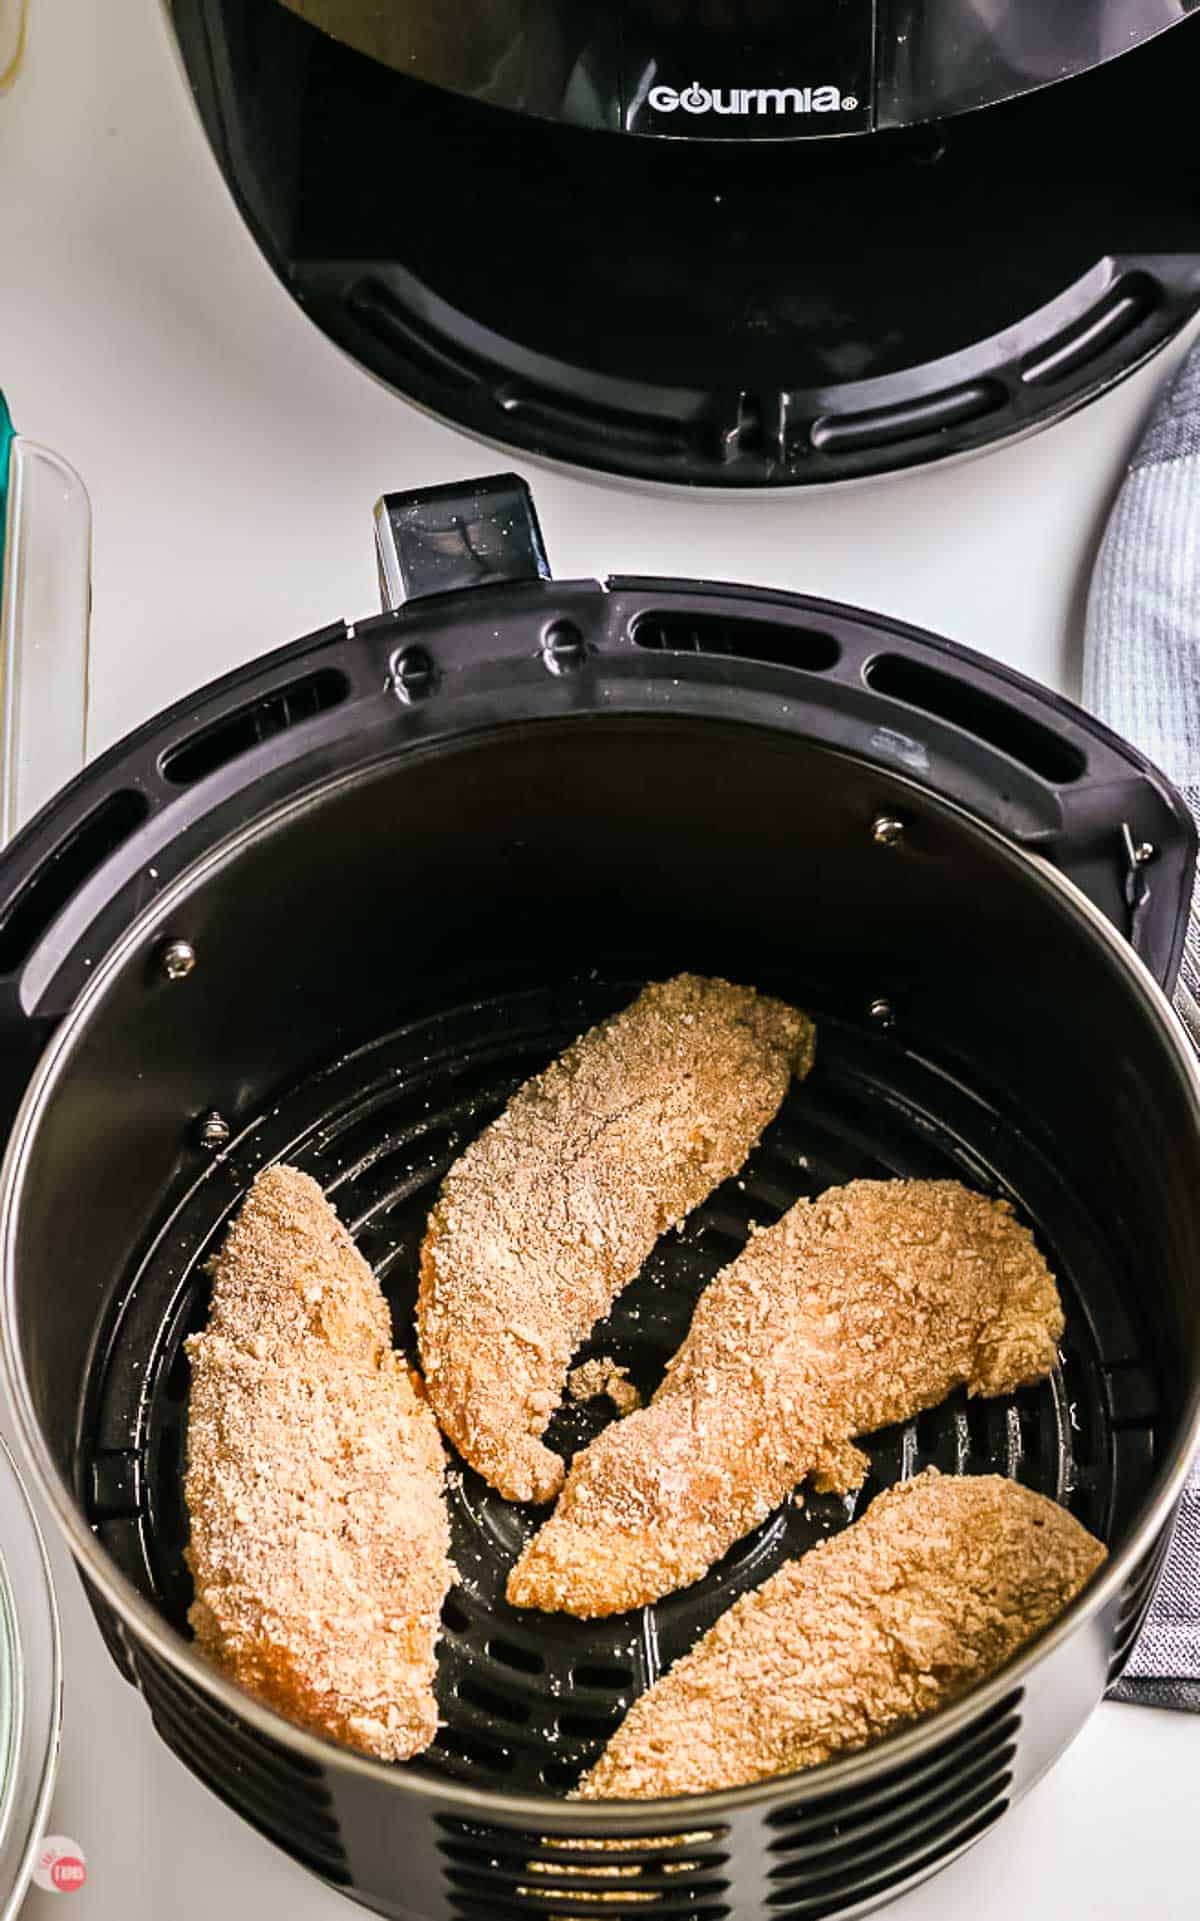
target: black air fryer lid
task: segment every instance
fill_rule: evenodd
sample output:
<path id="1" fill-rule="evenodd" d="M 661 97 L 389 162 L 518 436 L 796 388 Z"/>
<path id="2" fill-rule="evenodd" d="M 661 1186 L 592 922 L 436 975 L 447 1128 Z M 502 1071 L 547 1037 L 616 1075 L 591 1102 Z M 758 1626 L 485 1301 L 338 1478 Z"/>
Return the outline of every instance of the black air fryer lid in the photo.
<path id="1" fill-rule="evenodd" d="M 411 79 L 308 24 L 279 0 L 172 0 L 173 19 L 210 141 L 241 209 L 282 279 L 319 325 L 364 365 L 420 405 L 488 440 L 624 477 L 736 489 L 810 484 L 901 468 L 988 445 L 1059 417 L 1104 391 L 1168 340 L 1200 303 L 1200 150 L 1193 135 L 1200 25 L 1170 0 L 1146 0 L 1178 25 L 1061 86 L 1044 86 L 986 110 L 858 139 L 627 139 L 505 111 Z M 987 39 L 994 89 L 1012 91 L 997 51 L 1016 20 L 1116 18 L 1119 8 L 971 0 L 972 32 Z M 911 48 L 966 44 L 934 26 L 952 0 L 923 8 Z M 1026 78 L 1047 63 L 1028 39 Z M 693 62 L 679 80 L 708 84 Z"/>

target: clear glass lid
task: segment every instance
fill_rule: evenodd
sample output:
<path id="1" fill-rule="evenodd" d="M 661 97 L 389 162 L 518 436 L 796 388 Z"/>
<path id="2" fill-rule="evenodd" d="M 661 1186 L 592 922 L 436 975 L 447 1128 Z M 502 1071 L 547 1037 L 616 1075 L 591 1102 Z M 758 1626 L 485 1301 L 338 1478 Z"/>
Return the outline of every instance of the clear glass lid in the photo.
<path id="1" fill-rule="evenodd" d="M 83 764 L 86 728 L 90 597 L 90 503 L 80 478 L 59 456 L 16 435 L 0 394 L 0 845 L 7 841 Z M 39 1528 L 13 1458 L 0 1439 L 0 1921 L 11 1921 L 24 1897 L 55 1775 L 61 1715 L 61 1652 L 53 1585 Z"/>
<path id="2" fill-rule="evenodd" d="M 53 1785 L 58 1747 L 61 1706 L 61 1660 L 58 1624 L 48 1563 L 38 1527 L 11 1455 L 0 1441 L 0 1921 L 12 1921 L 23 1898 Z"/>

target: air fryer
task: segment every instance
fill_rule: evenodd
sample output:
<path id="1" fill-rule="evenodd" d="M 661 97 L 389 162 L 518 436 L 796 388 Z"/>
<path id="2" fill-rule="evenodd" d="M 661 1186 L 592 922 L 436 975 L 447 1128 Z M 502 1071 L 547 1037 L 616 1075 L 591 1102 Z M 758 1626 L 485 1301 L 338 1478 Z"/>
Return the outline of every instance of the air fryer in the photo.
<path id="1" fill-rule="evenodd" d="M 392 1921 L 586 1921 L 600 1909 L 615 1921 L 849 1917 L 916 1883 L 991 1828 L 1064 1748 L 1124 1662 L 1145 1614 L 1200 1426 L 1200 1075 L 1166 997 L 1178 967 L 1195 859 L 1190 815 L 1164 778 L 1102 725 L 1008 670 L 898 623 L 829 602 L 693 581 L 550 579 L 529 496 L 511 476 L 392 499 L 379 517 L 384 616 L 329 627 L 184 700 L 93 763 L 0 857 L 0 1102 L 17 1115 L 0 1185 L 3 1357 L 27 1449 L 119 1666 L 140 1689 L 162 1737 L 202 1781 L 293 1857 Z M 1001 1401 L 951 1401 L 866 1440 L 872 1470 L 859 1504 L 914 1469 L 1004 1473 L 1063 1502 L 1110 1547 L 1109 1562 L 1058 1623 L 982 1686 L 924 1723 L 816 1769 L 723 1793 L 632 1804 L 566 1798 L 638 1694 L 742 1593 L 851 1516 L 833 1495 L 786 1503 L 694 1586 L 634 1613 L 591 1623 L 509 1607 L 504 1578 L 538 1514 L 504 1501 L 461 1461 L 448 1481 L 457 1579 L 442 1615 L 438 1738 L 420 1759 L 389 1767 L 297 1729 L 232 1684 L 190 1642 L 181 1473 L 189 1382 L 186 1340 L 206 1319 L 209 1261 L 258 1170 L 286 1158 L 319 1180 L 382 1281 L 399 1343 L 411 1344 L 420 1239 L 443 1172 L 521 1083 L 592 1021 L 684 966 L 780 990 L 817 1016 L 818 1055 L 743 1170 L 662 1243 L 584 1353 L 613 1355 L 652 1391 L 707 1280 L 796 1199 L 857 1175 L 950 1175 L 1012 1200 L 1036 1232 L 1062 1287 L 1068 1323 L 1053 1378 Z M 607 1416 L 596 1403 L 563 1408 L 550 1440 L 569 1455 Z"/>
<path id="2" fill-rule="evenodd" d="M 729 490 L 802 486 L 904 468 L 990 445 L 1062 416 L 1104 391 L 1169 340 L 1200 302 L 1200 152 L 1193 136 L 1200 26 L 1185 1 L 939 0 L 869 9 L 856 0 L 628 0 L 624 8 L 477 0 L 464 12 L 311 0 L 172 0 L 169 14 L 210 143 L 237 203 L 286 287 L 334 341 L 406 397 L 478 436 L 562 463 L 650 481 Z"/>

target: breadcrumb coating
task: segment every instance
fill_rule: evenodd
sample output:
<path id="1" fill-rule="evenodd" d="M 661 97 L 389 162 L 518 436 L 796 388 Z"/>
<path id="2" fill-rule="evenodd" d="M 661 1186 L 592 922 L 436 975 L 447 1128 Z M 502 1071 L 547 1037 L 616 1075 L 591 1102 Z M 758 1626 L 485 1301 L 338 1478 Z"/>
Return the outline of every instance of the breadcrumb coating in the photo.
<path id="1" fill-rule="evenodd" d="M 581 1363 L 570 1371 L 567 1377 L 567 1392 L 570 1399 L 578 1403 L 607 1397 L 619 1415 L 628 1414 L 642 1405 L 641 1395 L 635 1384 L 628 1377 L 628 1369 L 617 1364 L 610 1356 L 599 1356 Z"/>
<path id="2" fill-rule="evenodd" d="M 944 1477 L 932 1470 L 879 1496 L 859 1522 L 795 1560 L 733 1605 L 693 1649 L 637 1701 L 576 1793 L 582 1798 L 645 1798 L 724 1789 L 815 1766 L 845 1752 L 859 1749 L 955 1700 L 1002 1665 L 1060 1614 L 1105 1559 L 1105 1549 L 1070 1514 L 1049 1499 L 999 1476 Z"/>
<path id="3" fill-rule="evenodd" d="M 433 1686 L 440 1609 L 450 1583 L 449 1528 L 443 1490 L 445 1455 L 434 1416 L 402 1357 L 391 1349 L 390 1314 L 376 1280 L 313 1179 L 279 1165 L 259 1174 L 213 1266 L 212 1308 L 207 1328 L 186 1343 L 192 1367 L 185 1495 L 191 1526 L 187 1557 L 196 1588 L 189 1618 L 201 1648 L 240 1684 L 292 1721 L 388 1761 L 408 1758 L 426 1746 L 438 1728 Z"/>
<path id="4" fill-rule="evenodd" d="M 755 1232 L 740 1257 L 711 1283 L 651 1405 L 610 1426 L 574 1458 L 556 1509 L 527 1547 L 508 1578 L 507 1597 L 513 1604 L 595 1618 L 645 1604 L 696 1580 L 810 1474 L 818 1488 L 844 1491 L 860 1483 L 869 1464 L 852 1439 L 931 1408 L 964 1383 L 972 1395 L 998 1395 L 1045 1376 L 1053 1367 L 1064 1318 L 1054 1281 L 1030 1234 L 1005 1203 L 988 1199 L 953 1181 L 855 1181 L 795 1205 L 775 1226 Z"/>
<path id="5" fill-rule="evenodd" d="M 562 1394 L 572 1355 L 644 1262 L 657 1240 L 738 1169 L 783 1101 L 790 1081 L 811 1066 L 815 1031 L 807 1017 L 781 1002 L 720 980 L 684 975 L 648 986 L 627 1009 L 591 1030 L 513 1096 L 506 1109 L 466 1150 L 445 1178 L 423 1245 L 417 1319 L 420 1354 L 428 1392 L 444 1431 L 467 1461 L 508 1500 L 547 1501 L 563 1483 L 564 1461 L 541 1440 Z"/>

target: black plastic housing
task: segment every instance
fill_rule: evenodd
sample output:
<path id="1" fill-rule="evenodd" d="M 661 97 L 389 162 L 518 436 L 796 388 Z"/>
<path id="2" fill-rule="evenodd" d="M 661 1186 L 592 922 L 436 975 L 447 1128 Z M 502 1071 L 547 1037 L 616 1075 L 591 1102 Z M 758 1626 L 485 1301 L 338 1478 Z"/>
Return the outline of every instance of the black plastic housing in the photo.
<path id="1" fill-rule="evenodd" d="M 1200 23 L 1193 18 L 1075 79 L 973 114 L 858 139 L 781 141 L 626 139 L 499 109 L 392 71 L 309 27 L 276 0 L 173 0 L 171 13 L 202 120 L 232 194 L 284 284 L 342 348 L 419 405 L 493 442 L 579 467 L 684 486 L 738 490 L 827 484 L 976 451 L 1059 418 L 1105 391 L 1170 339 L 1200 301 L 1200 152 L 1192 134 L 1200 54 Z M 1107 45 L 1084 22 L 1119 8 L 971 6 L 972 28 L 956 40 L 936 28 L 942 7 L 903 8 L 906 53 L 919 64 L 1025 28 L 1031 49 L 1057 25 L 1098 57 Z M 1148 0 L 1154 20 L 1179 16 L 1174 0 Z"/>
<path id="2" fill-rule="evenodd" d="M 357 0 L 281 0 L 295 15 L 386 67 L 465 98 L 518 113 L 595 130 L 686 141 L 798 141 L 866 133 L 965 112 L 1041 89 L 1115 59 L 1186 18 L 1196 0 L 1073 0 L 1065 6 L 1038 0 L 830 0 L 798 9 L 793 0 L 485 0 L 466 0 L 451 18 L 430 0 L 395 0 L 383 9 Z"/>
<path id="3" fill-rule="evenodd" d="M 309 637 L 165 713 L 95 764 L 0 859 L 0 1012 L 9 1111 L 23 1093 L 0 1194 L 5 1356 L 26 1439 L 113 1651 L 176 1753 L 248 1820 L 328 1881 L 396 1919 L 589 1916 L 598 1883 L 612 1916 L 816 1916 L 853 1914 L 917 1882 L 989 1828 L 1066 1744 L 1124 1660 L 1147 1606 L 1200 1420 L 1200 1098 L 1194 1062 L 1152 978 L 1171 986 L 1192 877 L 1194 843 L 1183 802 L 1140 757 L 1065 701 L 936 638 L 831 603 L 698 584 L 524 580 L 412 597 L 402 611 Z M 873 1490 L 918 1464 L 1010 1473 L 1070 1504 L 1111 1546 L 1110 1565 L 1051 1633 L 962 1703 L 885 1744 L 803 1776 L 651 1807 L 560 1798 L 635 1693 L 741 1590 L 846 1512 L 777 1516 L 695 1588 L 641 1618 L 590 1626 L 507 1610 L 495 1586 L 529 1521 L 464 1475 L 451 1497 L 459 1581 L 446 1610 L 440 1689 L 446 1727 L 426 1758 L 389 1770 L 295 1730 L 227 1683 L 188 1646 L 179 1467 L 187 1393 L 185 1336 L 205 1315 L 205 1263 L 258 1167 L 286 1155 L 313 1169 L 383 1278 L 401 1342 L 410 1328 L 420 1227 L 442 1171 L 525 1075 L 640 981 L 685 965 L 777 987 L 817 1012 L 821 1056 L 752 1161 L 688 1236 L 663 1245 L 637 1316 L 605 1328 L 652 1386 L 702 1283 L 772 1209 L 853 1173 L 949 1173 L 1012 1199 L 1047 1248 L 1067 1301 L 1067 1333 L 1053 1381 L 1001 1405 L 946 1407 L 869 1441 Z M 500 549 L 490 517 L 525 530 L 504 564 L 527 575 L 537 525 L 510 475 L 386 514 L 409 588 L 436 533 L 439 587 Z"/>

